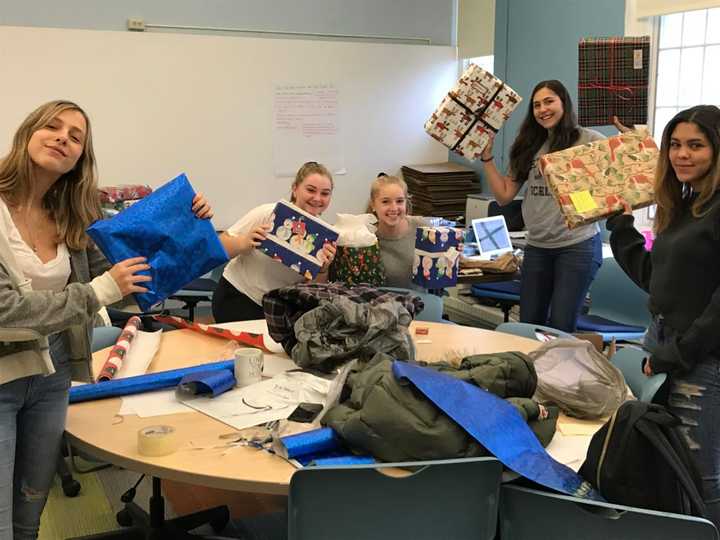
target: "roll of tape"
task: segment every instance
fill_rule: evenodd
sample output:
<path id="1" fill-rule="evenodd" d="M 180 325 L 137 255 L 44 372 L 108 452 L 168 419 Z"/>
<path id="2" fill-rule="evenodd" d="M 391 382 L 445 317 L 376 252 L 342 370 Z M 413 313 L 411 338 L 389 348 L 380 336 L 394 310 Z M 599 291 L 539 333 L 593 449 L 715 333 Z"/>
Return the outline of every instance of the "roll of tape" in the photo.
<path id="1" fill-rule="evenodd" d="M 178 435 L 172 426 L 162 425 L 156 425 L 143 428 L 138 431 L 138 451 L 141 455 L 153 457 L 163 456 L 171 454 L 177 450 L 179 445 Z"/>

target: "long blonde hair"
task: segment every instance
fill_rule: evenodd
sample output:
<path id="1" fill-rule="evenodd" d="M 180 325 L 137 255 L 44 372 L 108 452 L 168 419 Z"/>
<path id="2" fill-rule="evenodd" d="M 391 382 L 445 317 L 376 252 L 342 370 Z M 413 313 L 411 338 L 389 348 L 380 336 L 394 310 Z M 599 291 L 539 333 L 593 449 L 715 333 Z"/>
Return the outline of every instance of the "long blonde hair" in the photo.
<path id="1" fill-rule="evenodd" d="M 15 133 L 10 152 L 0 160 L 0 196 L 10 203 L 15 205 L 24 203 L 31 199 L 35 185 L 34 180 L 33 163 L 28 152 L 28 144 L 33 134 L 63 112 L 69 110 L 79 111 L 84 117 L 86 122 L 86 136 L 81 156 L 73 169 L 59 177 L 43 198 L 43 204 L 57 223 L 60 242 L 64 242 L 70 249 L 82 249 L 87 246 L 88 238 L 85 231 L 90 224 L 101 217 L 96 165 L 93 147 L 90 121 L 86 113 L 75 103 L 63 100 L 56 100 L 44 104 L 28 115 Z"/>
<path id="2" fill-rule="evenodd" d="M 674 220 L 679 216 L 682 206 L 683 192 L 683 184 L 678 180 L 669 158 L 669 151 L 672 136 L 678 124 L 683 123 L 693 123 L 706 136 L 712 148 L 713 154 L 712 164 L 696 200 L 692 204 L 691 212 L 694 217 L 700 217 L 710 211 L 707 204 L 720 186 L 720 162 L 718 158 L 720 151 L 720 109 L 712 105 L 700 105 L 677 113 L 666 126 L 663 132 L 655 179 L 655 194 L 657 205 L 654 227 L 656 235 L 671 225 Z"/>
<path id="3" fill-rule="evenodd" d="M 318 174 L 327 177 L 329 180 L 331 185 L 331 189 L 334 189 L 334 181 L 330 172 L 325 166 L 317 162 L 311 161 L 303 164 L 297 172 L 294 180 L 291 186 L 291 202 L 295 203 L 294 189 L 301 185 L 306 178 L 312 174 Z"/>
<path id="4" fill-rule="evenodd" d="M 406 183 L 402 178 L 395 176 L 390 176 L 384 173 L 379 173 L 375 180 L 372 182 L 370 190 L 370 197 L 367 206 L 366 213 L 374 213 L 373 202 L 379 195 L 382 188 L 391 185 L 398 185 L 402 190 L 406 200 L 406 208 L 405 212 L 408 216 L 411 212 L 411 204 L 410 197 L 408 193 L 408 187 Z"/>

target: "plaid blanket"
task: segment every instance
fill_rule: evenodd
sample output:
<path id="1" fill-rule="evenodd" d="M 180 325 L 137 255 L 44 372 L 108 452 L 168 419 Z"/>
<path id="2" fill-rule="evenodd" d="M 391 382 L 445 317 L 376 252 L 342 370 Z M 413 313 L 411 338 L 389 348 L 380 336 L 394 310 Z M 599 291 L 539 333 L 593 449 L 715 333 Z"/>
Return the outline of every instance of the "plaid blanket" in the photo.
<path id="1" fill-rule="evenodd" d="M 295 322 L 305 313 L 319 306 L 322 300 L 331 300 L 339 296 L 345 297 L 356 303 L 368 303 L 376 305 L 386 302 L 398 302 L 414 317 L 423 310 L 424 305 L 421 299 L 411 293 L 392 292 L 365 285 L 360 285 L 348 287 L 340 283 L 300 283 L 295 285 L 281 288 L 271 291 L 263 297 L 263 308 L 270 336 L 276 341 L 282 344 L 286 352 L 291 355 L 293 348 L 297 342 L 294 331 Z"/>
<path id="2" fill-rule="evenodd" d="M 578 107 L 578 121 L 581 126 L 600 126 L 612 124 L 611 117 L 616 114 L 623 124 L 630 127 L 634 124 L 647 124 L 650 53 L 650 36 L 634 37 L 584 38 L 579 42 Z"/>

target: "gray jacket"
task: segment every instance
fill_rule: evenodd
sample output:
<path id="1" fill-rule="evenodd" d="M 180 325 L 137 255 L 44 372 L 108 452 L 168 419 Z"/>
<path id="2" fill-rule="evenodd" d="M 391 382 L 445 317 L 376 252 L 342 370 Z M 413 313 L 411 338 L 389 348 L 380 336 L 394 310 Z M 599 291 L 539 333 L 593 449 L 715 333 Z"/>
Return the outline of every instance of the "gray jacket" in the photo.
<path id="1" fill-rule="evenodd" d="M 94 318 L 101 305 L 95 290 L 89 282 L 110 268 L 110 264 L 93 244 L 83 250 L 70 250 L 71 274 L 66 288 L 60 292 L 31 290 L 29 280 L 25 280 L 15 261 L 6 239 L 0 240 L 0 384 L 26 376 L 38 374 L 48 375 L 54 371 L 47 352 L 47 336 L 61 331 L 67 334 L 72 365 L 73 379 L 91 381 L 91 350 L 90 345 Z"/>

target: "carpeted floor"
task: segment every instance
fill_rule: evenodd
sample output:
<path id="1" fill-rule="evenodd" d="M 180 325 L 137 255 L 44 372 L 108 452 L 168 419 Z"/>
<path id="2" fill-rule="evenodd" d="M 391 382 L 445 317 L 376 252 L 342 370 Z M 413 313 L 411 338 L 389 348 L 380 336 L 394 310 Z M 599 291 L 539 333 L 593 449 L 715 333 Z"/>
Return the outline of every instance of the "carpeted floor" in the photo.
<path id="1" fill-rule="evenodd" d="M 138 480 L 139 474 L 112 467 L 97 472 L 84 474 L 75 474 L 74 478 L 82 485 L 79 495 L 73 498 L 66 497 L 63 493 L 58 476 L 50 493 L 41 521 L 39 540 L 61 540 L 113 530 L 119 528 L 115 516 L 117 511 L 122 508 L 121 495 Z M 138 488 L 135 501 L 146 509 L 150 491 L 150 484 L 145 478 Z M 166 514 L 170 517 L 174 515 L 171 506 L 166 502 Z"/>

